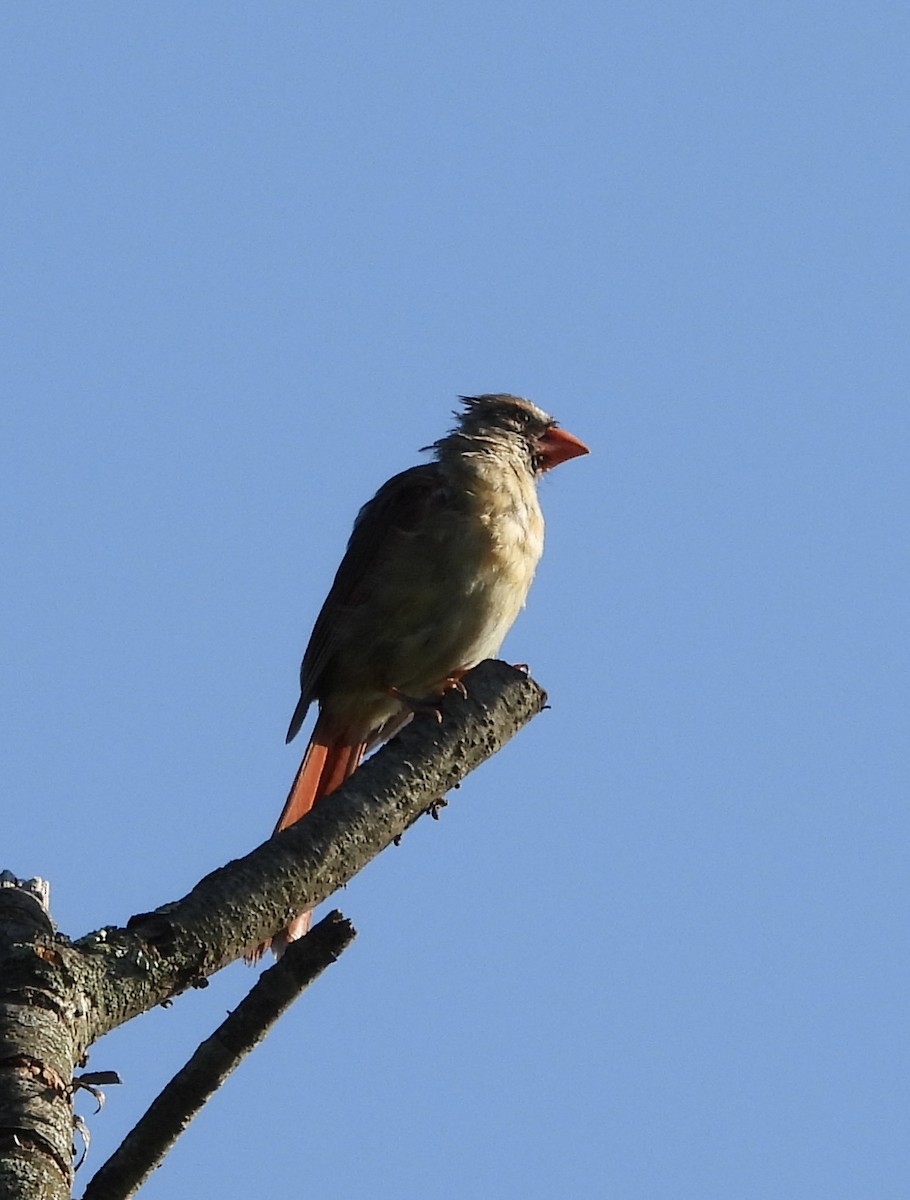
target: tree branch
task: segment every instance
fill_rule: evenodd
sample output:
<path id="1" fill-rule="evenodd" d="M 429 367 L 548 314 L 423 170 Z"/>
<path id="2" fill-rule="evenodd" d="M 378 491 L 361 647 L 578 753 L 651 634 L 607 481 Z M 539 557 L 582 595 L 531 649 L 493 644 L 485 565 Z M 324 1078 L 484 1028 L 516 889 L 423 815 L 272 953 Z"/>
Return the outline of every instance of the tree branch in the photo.
<path id="1" fill-rule="evenodd" d="M 351 923 L 335 910 L 320 921 L 303 940 L 292 943 L 277 964 L 265 971 L 247 996 L 208 1039 L 203 1042 L 176 1076 L 168 1083 L 112 1156 L 104 1163 L 86 1187 L 82 1200 L 129 1200 L 161 1161 L 201 1107 L 304 989 L 340 956 L 356 935 Z"/>
<path id="2" fill-rule="evenodd" d="M 0 882 L 0 978 L 0 1196 L 44 1196 L 61 1200 L 70 1193 L 73 1072 L 92 1042 L 117 1025 L 192 986 L 285 924 L 297 912 L 314 907 L 349 879 L 423 813 L 436 807 L 445 793 L 545 707 L 545 693 L 525 674 L 503 663 L 487 661 L 464 677 L 467 699 L 452 691 L 440 700 L 440 719 L 423 712 L 300 822 L 245 856 L 209 874 L 184 898 L 133 918 L 126 928 L 108 927 L 73 942 L 54 930 L 40 896 L 29 895 L 11 875 Z M 205 1043 L 190 1064 L 191 1073 L 208 1070 L 208 1084 L 173 1081 L 179 1099 L 163 1094 L 148 1115 L 152 1125 L 171 1104 L 182 1104 L 184 1114 L 164 1131 L 172 1138 L 230 1065 L 230 1056 L 246 1052 L 239 1034 L 224 1056 Z M 248 1000 L 258 1004 L 302 955 L 305 960 L 314 948 L 311 933 L 282 970 L 267 972 Z M 133 1176 L 154 1166 L 147 1149 L 134 1154 Z"/>
<path id="3" fill-rule="evenodd" d="M 431 714 L 419 714 L 393 741 L 361 766 L 346 783 L 293 827 L 275 836 L 255 850 L 206 876 L 185 898 L 132 918 L 126 930 L 112 927 L 84 937 L 73 947 L 83 960 L 77 970 L 90 1001 L 91 1040 L 201 980 L 283 926 L 297 912 L 314 907 L 351 878 L 472 769 L 495 752 L 545 705 L 545 692 L 524 673 L 499 661 L 486 661 L 465 676 L 467 699 L 454 691 L 442 697 L 440 722 Z"/>

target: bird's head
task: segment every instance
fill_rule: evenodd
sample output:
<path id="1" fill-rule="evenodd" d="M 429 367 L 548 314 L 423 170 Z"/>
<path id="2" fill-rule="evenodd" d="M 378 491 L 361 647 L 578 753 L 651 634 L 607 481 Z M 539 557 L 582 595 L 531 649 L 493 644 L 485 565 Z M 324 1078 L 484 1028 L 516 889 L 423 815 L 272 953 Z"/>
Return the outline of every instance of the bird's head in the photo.
<path id="1" fill-rule="evenodd" d="M 532 470 L 538 474 L 574 457 L 589 453 L 589 448 L 580 440 L 559 427 L 553 417 L 526 398 L 507 394 L 485 394 L 461 398 L 464 410 L 456 413 L 458 425 L 452 436 L 460 441 L 464 439 L 479 447 L 487 446 L 494 450 L 506 443 L 528 454 Z"/>

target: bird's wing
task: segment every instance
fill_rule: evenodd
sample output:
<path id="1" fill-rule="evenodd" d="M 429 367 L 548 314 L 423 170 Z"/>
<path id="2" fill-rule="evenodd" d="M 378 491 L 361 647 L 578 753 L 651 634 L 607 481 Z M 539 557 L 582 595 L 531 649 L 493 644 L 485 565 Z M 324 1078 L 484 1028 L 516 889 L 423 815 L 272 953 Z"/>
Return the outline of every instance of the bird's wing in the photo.
<path id="1" fill-rule="evenodd" d="M 288 742 L 298 733 L 308 708 L 317 695 L 322 673 L 334 647 L 345 611 L 369 601 L 372 566 L 394 555 L 399 542 L 411 534 L 451 501 L 450 489 L 438 462 L 413 467 L 391 478 L 359 512 L 346 551 L 312 631 L 303 659 L 300 672 L 301 696 L 288 731 Z"/>

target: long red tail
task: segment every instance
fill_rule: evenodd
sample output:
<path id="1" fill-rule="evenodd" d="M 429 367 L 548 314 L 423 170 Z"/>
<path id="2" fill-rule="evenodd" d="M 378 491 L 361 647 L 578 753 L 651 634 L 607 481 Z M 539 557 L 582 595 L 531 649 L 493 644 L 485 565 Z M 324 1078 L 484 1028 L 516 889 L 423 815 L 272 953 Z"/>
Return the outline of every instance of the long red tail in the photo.
<path id="1" fill-rule="evenodd" d="M 340 742 L 326 733 L 326 721 L 321 714 L 317 721 L 305 753 L 275 828 L 275 833 L 295 823 L 311 809 L 314 803 L 340 786 L 356 769 L 364 753 L 365 743 L 348 743 Z"/>
<path id="2" fill-rule="evenodd" d="M 366 743 L 344 743 L 330 737 L 326 731 L 327 723 L 320 714 L 274 831 L 278 832 L 294 824 L 308 812 L 316 802 L 339 787 L 356 769 L 364 754 Z M 309 928 L 311 912 L 306 911 L 293 918 L 285 929 L 255 948 L 247 957 L 250 962 L 256 962 L 270 945 L 276 957 L 280 957 L 288 943 L 303 936 Z"/>

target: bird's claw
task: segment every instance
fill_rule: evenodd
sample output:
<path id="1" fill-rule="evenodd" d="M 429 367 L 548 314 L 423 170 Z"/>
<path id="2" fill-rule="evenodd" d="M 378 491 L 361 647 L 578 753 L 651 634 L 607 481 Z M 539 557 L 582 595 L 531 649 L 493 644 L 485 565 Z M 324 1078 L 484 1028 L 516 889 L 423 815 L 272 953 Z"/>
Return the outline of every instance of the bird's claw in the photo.
<path id="1" fill-rule="evenodd" d="M 386 687 L 383 691 L 410 710 L 412 714 L 431 713 L 438 723 L 442 723 L 442 714 L 437 705 L 432 699 L 412 697 L 394 687 Z"/>
<path id="2" fill-rule="evenodd" d="M 448 677 L 443 681 L 440 687 L 440 695 L 448 691 L 458 691 L 464 699 L 468 699 L 468 691 L 462 680 L 461 674 Z"/>
<path id="3" fill-rule="evenodd" d="M 398 701 L 409 709 L 413 714 L 424 713 L 432 713 L 441 725 L 443 718 L 442 713 L 435 699 L 430 697 L 422 698 L 411 696 L 394 686 L 384 688 L 385 693 Z M 467 699 L 468 695 L 467 689 L 459 675 L 448 676 L 434 692 L 434 697 L 442 697 L 446 692 L 454 690 L 459 692 L 463 698 Z"/>

